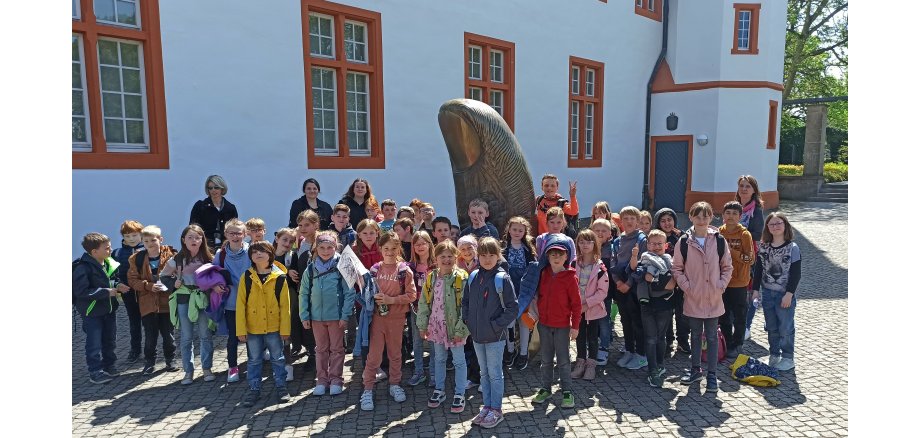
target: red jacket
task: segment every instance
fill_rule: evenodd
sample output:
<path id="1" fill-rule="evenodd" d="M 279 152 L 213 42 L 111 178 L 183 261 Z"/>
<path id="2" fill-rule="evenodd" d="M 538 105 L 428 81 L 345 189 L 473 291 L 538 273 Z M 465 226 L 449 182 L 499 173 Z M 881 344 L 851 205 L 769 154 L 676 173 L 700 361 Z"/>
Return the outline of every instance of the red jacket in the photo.
<path id="1" fill-rule="evenodd" d="M 358 249 L 358 241 L 354 245 L 353 249 L 358 256 L 364 267 L 368 269 L 376 263 L 382 261 L 382 255 L 376 242 L 372 248 L 368 249 L 362 244 L 360 249 Z"/>
<path id="2" fill-rule="evenodd" d="M 551 267 L 547 266 L 541 273 L 538 290 L 537 305 L 539 317 L 539 323 L 549 327 L 558 328 L 568 327 L 577 330 L 580 324 L 582 316 L 582 307 L 577 274 L 574 269 L 569 268 L 554 274 Z"/>

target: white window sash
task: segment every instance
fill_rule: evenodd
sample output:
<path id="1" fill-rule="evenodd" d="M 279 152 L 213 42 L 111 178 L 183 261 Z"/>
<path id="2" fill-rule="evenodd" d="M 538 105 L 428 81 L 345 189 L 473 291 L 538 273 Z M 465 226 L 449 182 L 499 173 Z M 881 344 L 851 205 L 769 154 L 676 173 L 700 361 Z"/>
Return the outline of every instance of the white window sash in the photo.
<path id="1" fill-rule="evenodd" d="M 316 155 L 337 155 L 339 150 L 337 105 L 336 84 L 337 79 L 336 70 L 317 67 L 312 67 L 311 72 L 312 77 L 312 70 L 316 70 L 323 72 L 331 72 L 332 83 L 330 88 L 325 87 L 323 83 L 318 84 L 314 82 L 311 85 L 311 103 L 312 101 L 312 93 L 316 91 L 320 91 L 320 99 L 323 106 L 319 107 L 321 127 L 317 128 L 314 121 L 313 131 L 314 135 L 314 151 Z M 330 110 L 333 115 L 333 123 L 332 127 L 326 127 L 322 114 Z M 325 106 L 326 102 L 322 98 L 323 91 L 332 91 L 332 96 L 331 109 Z M 325 142 L 325 137 L 324 135 L 327 130 L 333 132 L 333 147 L 329 149 Z M 318 141 L 317 137 L 321 138 L 322 142 Z M 321 142 L 324 147 L 318 147 Z M 313 107 L 314 113 L 317 111 Z M 323 77 L 321 72 L 320 78 Z"/>
<path id="2" fill-rule="evenodd" d="M 586 68 L 585 89 L 586 96 L 593 97 L 595 94 L 594 86 L 595 84 L 596 71 L 593 69 Z"/>
<path id="3" fill-rule="evenodd" d="M 585 138 L 585 159 L 593 159 L 593 148 L 594 114 L 594 103 L 586 103 L 585 119 L 586 123 L 585 130 L 586 137 Z"/>
<path id="4" fill-rule="evenodd" d="M 482 80 L 482 48 L 478 46 L 469 46 L 468 52 L 469 60 L 469 64 L 468 69 L 472 71 L 468 73 L 469 79 Z M 474 60 L 473 54 L 474 52 L 478 54 L 478 62 Z"/>
<path id="5" fill-rule="evenodd" d="M 138 0 L 122 0 L 122 1 L 134 3 L 135 7 L 135 14 L 136 24 L 131 24 L 118 22 L 118 0 L 111 0 L 115 14 L 115 21 L 104 20 L 97 17 L 97 21 L 108 25 L 112 25 L 138 29 L 142 28 L 140 5 Z M 85 0 L 88 1 L 92 1 L 95 3 L 96 0 Z"/>
<path id="6" fill-rule="evenodd" d="M 475 100 L 482 101 L 482 89 L 477 87 L 470 87 L 468 91 L 469 93 L 469 98 Z"/>
<path id="7" fill-rule="evenodd" d="M 751 12 L 746 10 L 744 10 L 739 13 L 739 17 L 737 41 L 738 49 L 741 50 L 750 50 L 750 34 Z"/>
<path id="8" fill-rule="evenodd" d="M 580 81 L 580 67 L 574 66 L 571 73 L 572 74 L 571 93 L 575 95 L 580 95 L 579 79 Z"/>
<path id="9" fill-rule="evenodd" d="M 76 38 L 78 47 L 79 59 L 81 82 L 81 86 L 80 91 L 82 92 L 83 116 L 78 116 L 72 115 L 72 117 L 81 117 L 84 119 L 86 140 L 85 142 L 72 142 L 72 151 L 91 151 L 92 147 L 92 138 L 90 118 L 86 85 L 86 78 L 85 57 L 83 40 L 82 36 L 75 34 L 71 36 Z"/>
<path id="10" fill-rule="evenodd" d="M 335 24 L 334 17 L 328 15 L 316 13 L 309 13 L 310 18 L 316 17 L 318 21 L 318 33 L 309 32 L 309 36 L 316 36 L 320 43 L 315 52 L 313 47 L 310 48 L 310 55 L 314 57 L 329 58 L 335 58 L 336 51 L 335 40 Z M 322 40 L 327 39 L 331 40 L 331 53 L 327 55 L 322 53 Z M 322 20 L 328 20 L 330 25 L 330 35 L 326 35 L 322 34 Z M 309 28 L 309 21 L 308 23 L 308 30 Z"/>
<path id="11" fill-rule="evenodd" d="M 361 29 L 364 38 L 364 42 L 359 42 L 355 39 L 344 39 L 345 45 L 352 44 L 354 48 L 353 52 L 357 54 L 359 48 L 363 56 L 363 60 L 355 58 L 350 58 L 347 56 L 348 50 L 345 51 L 347 61 L 368 64 L 368 40 L 367 25 L 361 22 L 348 20 L 344 24 L 351 24 L 354 30 Z"/>
<path id="12" fill-rule="evenodd" d="M 346 73 L 346 103 L 348 102 L 347 95 L 352 93 L 355 97 L 355 108 L 346 108 L 347 113 L 346 117 L 354 117 L 355 125 L 355 129 L 350 129 L 346 126 L 347 133 L 354 133 L 356 136 L 356 144 L 360 134 L 365 134 L 367 137 L 367 150 L 356 148 L 360 145 L 353 146 L 349 143 L 349 155 L 369 156 L 371 152 L 370 119 L 370 107 L 369 76 L 363 73 Z M 362 79 L 364 83 L 364 92 L 358 92 L 356 87 L 351 87 L 351 82 L 348 77 L 358 78 Z M 365 95 L 365 104 L 364 108 L 357 108 L 357 99 L 358 95 Z M 365 119 L 365 125 L 366 129 L 362 130 L 357 128 L 358 124 L 358 119 L 362 117 Z M 350 92 L 349 88 L 353 88 Z"/>
<path id="13" fill-rule="evenodd" d="M 579 128 L 578 124 L 579 122 L 579 103 L 573 100 L 570 104 L 570 121 L 571 125 L 570 134 L 570 158 L 578 158 Z"/>
<path id="14" fill-rule="evenodd" d="M 104 37 L 97 41 L 109 41 L 117 43 L 118 65 L 103 64 L 99 55 L 99 68 L 100 98 L 103 102 L 102 107 L 103 135 L 105 135 L 105 120 L 120 120 L 124 131 L 125 143 L 109 141 L 106 137 L 107 152 L 128 152 L 149 151 L 149 128 L 147 108 L 146 83 L 143 44 L 137 41 Z M 123 70 L 128 69 L 133 71 L 134 67 L 126 67 L 122 65 L 121 52 L 121 44 L 130 44 L 138 47 L 138 59 L 140 87 L 140 93 L 126 92 L 124 88 Z M 120 87 L 121 91 L 102 91 L 102 66 L 118 67 Z M 103 93 L 118 93 L 121 99 L 122 117 L 111 117 L 105 115 L 104 99 L 102 99 Z M 127 143 L 127 121 L 142 121 L 144 129 L 144 144 Z M 141 99 L 142 118 L 126 117 L 125 112 L 124 95 L 139 95 Z"/>
<path id="15" fill-rule="evenodd" d="M 504 95 L 503 91 L 497 90 L 491 90 L 490 93 L 490 104 L 499 114 L 503 116 L 504 100 Z"/>
<path id="16" fill-rule="evenodd" d="M 504 52 L 497 50 L 490 50 L 490 58 L 489 62 L 490 68 L 490 81 L 497 83 L 504 83 L 503 76 L 503 60 Z M 494 57 L 491 55 L 495 55 Z M 496 77 L 498 78 L 496 81 Z"/>

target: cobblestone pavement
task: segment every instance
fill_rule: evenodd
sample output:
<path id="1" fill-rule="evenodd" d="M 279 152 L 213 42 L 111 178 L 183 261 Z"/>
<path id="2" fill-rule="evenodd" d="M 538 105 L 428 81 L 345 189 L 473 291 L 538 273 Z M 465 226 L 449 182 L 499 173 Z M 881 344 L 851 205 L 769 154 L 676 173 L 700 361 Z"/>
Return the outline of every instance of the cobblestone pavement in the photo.
<path id="1" fill-rule="evenodd" d="M 350 355 L 346 363 L 347 392 L 339 396 L 312 397 L 313 376 L 296 365 L 294 382 L 289 383 L 293 401 L 284 405 L 265 405 L 271 390 L 263 390 L 263 400 L 252 409 L 237 406 L 246 392 L 246 382 L 226 384 L 225 338 L 215 338 L 214 371 L 219 373 L 215 382 L 201 382 L 200 369 L 194 385 L 180 386 L 181 373 L 158 372 L 149 378 L 140 375 L 143 360 L 127 367 L 121 361 L 128 353 L 127 320 L 123 311 L 119 311 L 118 355 L 124 374 L 106 385 L 94 385 L 88 381 L 83 353 L 83 335 L 78 321 L 72 349 L 72 433 L 76 436 L 362 436 L 601 436 L 620 435 L 629 437 L 668 436 L 758 436 L 848 436 L 847 263 L 847 204 L 784 203 L 781 208 L 790 215 L 804 259 L 797 312 L 796 369 L 782 374 L 782 384 L 774 388 L 755 388 L 731 380 L 727 364 L 719 365 L 720 390 L 717 395 L 704 394 L 700 385 L 682 386 L 676 379 L 689 360 L 681 354 L 666 360 L 669 377 L 663 389 L 650 388 L 645 382 L 645 371 L 627 371 L 612 364 L 592 382 L 575 381 L 576 409 L 561 410 L 561 394 L 555 393 L 547 404 L 533 406 L 530 402 L 539 383 L 537 368 L 506 371 L 505 421 L 493 430 L 484 430 L 469 423 L 482 401 L 475 389 L 467 392 L 468 407 L 464 414 L 450 414 L 448 408 L 427 409 L 428 387 L 407 387 L 407 402 L 397 405 L 388 397 L 384 383 L 377 386 L 375 412 L 359 410 L 360 384 L 349 371 Z M 745 352 L 761 358 L 768 353 L 761 312 L 754 321 L 753 337 Z M 241 348 L 241 362 L 245 362 L 245 348 Z M 404 379 L 412 372 L 406 367 Z M 271 373 L 266 365 L 264 375 Z"/>

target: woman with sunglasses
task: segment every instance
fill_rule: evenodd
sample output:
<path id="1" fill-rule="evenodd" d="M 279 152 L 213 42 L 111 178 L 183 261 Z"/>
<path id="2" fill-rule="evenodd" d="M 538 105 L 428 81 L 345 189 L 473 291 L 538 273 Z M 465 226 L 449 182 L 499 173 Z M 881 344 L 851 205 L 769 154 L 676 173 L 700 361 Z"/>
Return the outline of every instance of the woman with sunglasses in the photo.
<path id="1" fill-rule="evenodd" d="M 198 224 L 204 231 L 209 247 L 214 248 L 220 247 L 225 239 L 223 232 L 225 223 L 231 219 L 239 217 L 236 206 L 224 198 L 229 188 L 224 179 L 218 175 L 210 175 L 206 180 L 205 189 L 207 197 L 196 202 L 191 211 L 189 224 Z"/>

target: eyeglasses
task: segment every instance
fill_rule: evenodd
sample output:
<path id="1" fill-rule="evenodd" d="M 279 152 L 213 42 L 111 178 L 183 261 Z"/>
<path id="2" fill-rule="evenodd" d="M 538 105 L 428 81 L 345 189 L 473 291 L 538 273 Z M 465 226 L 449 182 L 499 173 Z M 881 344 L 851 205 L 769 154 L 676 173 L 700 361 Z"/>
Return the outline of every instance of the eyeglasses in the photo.
<path id="1" fill-rule="evenodd" d="M 222 188 L 218 186 L 207 186 L 207 189 L 210 190 L 221 190 Z"/>
<path id="2" fill-rule="evenodd" d="M 224 233 L 228 236 L 241 236 L 244 234 L 241 232 L 226 232 Z"/>
<path id="3" fill-rule="evenodd" d="M 784 225 L 784 222 L 775 222 L 771 223 L 768 223 L 768 226 L 775 227 Z"/>

